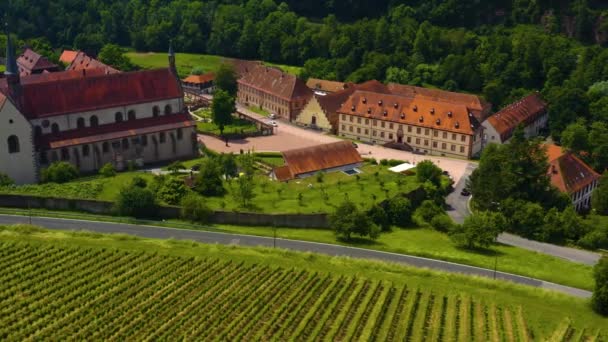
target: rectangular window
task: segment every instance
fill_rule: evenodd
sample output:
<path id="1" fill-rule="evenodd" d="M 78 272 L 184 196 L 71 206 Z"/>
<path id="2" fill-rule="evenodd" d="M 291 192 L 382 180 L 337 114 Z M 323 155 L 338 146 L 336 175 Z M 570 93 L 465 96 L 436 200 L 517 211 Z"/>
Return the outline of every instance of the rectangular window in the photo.
<path id="1" fill-rule="evenodd" d="M 408 132 L 412 132 L 412 126 L 408 126 Z"/>
<path id="2" fill-rule="evenodd" d="M 82 149 L 82 153 L 84 157 L 88 157 L 90 152 L 90 146 L 88 145 L 83 145 Z"/>
<path id="3" fill-rule="evenodd" d="M 351 115 L 349 118 L 350 122 L 353 122 L 353 118 Z"/>
<path id="4" fill-rule="evenodd" d="M 465 147 L 463 146 L 460 147 L 460 152 L 463 153 L 465 152 Z"/>
<path id="5" fill-rule="evenodd" d="M 385 123 L 383 120 L 381 123 L 381 127 L 384 128 L 385 128 Z"/>
<path id="6" fill-rule="evenodd" d="M 456 151 L 456 145 L 453 145 L 452 143 L 451 147 L 451 151 Z"/>
<path id="7" fill-rule="evenodd" d="M 372 133 L 373 136 L 377 136 L 377 131 L 373 130 Z"/>
<path id="8" fill-rule="evenodd" d="M 147 135 L 143 135 L 142 137 L 141 135 L 141 141 L 143 146 L 147 146 L 148 142 L 148 140 Z"/>
<path id="9" fill-rule="evenodd" d="M 380 137 L 383 138 L 384 138 L 384 132 L 380 132 Z"/>
<path id="10" fill-rule="evenodd" d="M 417 127 L 416 133 L 419 134 L 421 134 L 421 128 L 419 127 Z"/>
<path id="11" fill-rule="evenodd" d="M 352 132 L 353 132 L 353 126 L 349 126 L 349 131 Z"/>
<path id="12" fill-rule="evenodd" d="M 429 135 L 429 130 L 427 127 L 425 130 L 425 135 Z"/>
<path id="13" fill-rule="evenodd" d="M 433 143 L 433 148 L 437 148 L 437 143 L 435 140 Z"/>
<path id="14" fill-rule="evenodd" d="M 360 124 L 361 124 L 361 118 L 357 118 L 357 123 Z"/>
<path id="15" fill-rule="evenodd" d="M 183 138 L 183 132 L 181 128 L 178 128 L 177 131 L 177 140 L 182 140 Z"/>
<path id="16" fill-rule="evenodd" d="M 443 138 L 446 139 L 447 139 L 447 132 L 443 132 Z"/>
<path id="17" fill-rule="evenodd" d="M 436 129 L 434 132 L 434 137 L 438 137 L 438 132 Z"/>
<path id="18" fill-rule="evenodd" d="M 369 119 L 365 119 L 365 124 L 368 125 L 369 125 Z"/>
<path id="19" fill-rule="evenodd" d="M 457 138 L 457 136 L 454 132 L 452 135 L 452 140 L 456 140 Z"/>
<path id="20" fill-rule="evenodd" d="M 357 128 L 357 133 L 360 134 L 361 132 L 361 130 L 358 126 Z"/>
<path id="21" fill-rule="evenodd" d="M 393 138 L 393 134 L 391 133 L 390 132 L 388 136 L 391 141 Z"/>
<path id="22" fill-rule="evenodd" d="M 461 135 L 461 140 L 462 142 L 466 142 L 466 135 Z"/>
<path id="23" fill-rule="evenodd" d="M 407 143 L 411 143 L 411 137 L 407 137 L 406 139 Z"/>
<path id="24" fill-rule="evenodd" d="M 377 121 L 375 120 L 373 120 L 373 126 L 377 126 Z"/>
<path id="25" fill-rule="evenodd" d="M 369 130 L 367 129 L 365 129 L 365 135 L 368 135 L 369 134 Z"/>
<path id="26" fill-rule="evenodd" d="M 166 142 L 166 134 L 165 132 L 161 132 L 160 135 L 160 142 L 161 144 Z"/>
<path id="27" fill-rule="evenodd" d="M 424 141 L 424 145 L 427 146 L 428 146 L 428 140 L 425 139 Z"/>
<path id="28" fill-rule="evenodd" d="M 420 138 L 416 138 L 416 144 L 419 145 L 420 143 Z"/>
<path id="29" fill-rule="evenodd" d="M 342 127 L 343 132 L 346 128 L 345 127 L 347 126 L 343 125 L 342 126 Z"/>
<path id="30" fill-rule="evenodd" d="M 342 114 L 342 120 L 346 120 L 346 115 L 344 114 Z"/>
<path id="31" fill-rule="evenodd" d="M 446 145 L 447 147 L 446 143 L 442 143 L 442 149 L 444 149 L 444 150 L 447 148 Z"/>
<path id="32" fill-rule="evenodd" d="M 390 123 L 389 126 L 390 129 L 393 129 L 394 125 L 393 127 L 393 123 Z"/>

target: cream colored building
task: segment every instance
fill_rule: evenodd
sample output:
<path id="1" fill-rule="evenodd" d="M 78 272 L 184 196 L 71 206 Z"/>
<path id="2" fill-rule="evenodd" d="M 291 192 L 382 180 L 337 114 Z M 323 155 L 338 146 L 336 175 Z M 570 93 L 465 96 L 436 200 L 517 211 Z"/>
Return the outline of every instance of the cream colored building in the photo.
<path id="1" fill-rule="evenodd" d="M 329 120 L 329 116 L 327 111 L 323 105 L 326 96 L 315 95 L 306 105 L 299 114 L 296 119 L 296 124 L 300 126 L 312 128 L 321 130 L 327 132 L 332 131 L 332 125 Z"/>
<path id="2" fill-rule="evenodd" d="M 390 144 L 396 147 L 421 153 L 462 158 L 469 158 L 480 151 L 483 132 L 480 124 L 465 106 L 438 101 L 422 96 L 408 98 L 401 96 L 362 91 L 357 91 L 338 109 L 339 119 L 339 135 L 351 139 L 369 142 L 376 144 Z"/>
<path id="3" fill-rule="evenodd" d="M 0 126 L 0 172 L 8 174 L 17 184 L 32 183 L 38 181 L 40 169 L 60 160 L 72 163 L 82 172 L 94 172 L 107 163 L 111 163 L 120 171 L 132 163 L 139 165 L 192 157 L 198 153 L 195 124 L 184 107 L 183 94 L 175 67 L 174 55 L 170 53 L 170 68 L 126 73 L 117 73 L 69 71 L 20 77 L 16 71 L 12 51 L 9 47 L 5 77 L 0 80 L 0 119 L 4 121 Z"/>

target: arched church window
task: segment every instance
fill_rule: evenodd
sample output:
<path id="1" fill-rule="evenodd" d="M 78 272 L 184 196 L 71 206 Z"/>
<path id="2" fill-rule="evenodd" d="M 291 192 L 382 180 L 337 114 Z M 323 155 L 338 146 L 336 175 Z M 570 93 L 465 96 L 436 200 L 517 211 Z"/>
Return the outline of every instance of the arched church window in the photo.
<path id="1" fill-rule="evenodd" d="M 15 135 L 10 135 L 8 139 L 8 150 L 9 154 L 18 153 L 19 153 L 20 150 L 19 141 L 18 137 Z"/>

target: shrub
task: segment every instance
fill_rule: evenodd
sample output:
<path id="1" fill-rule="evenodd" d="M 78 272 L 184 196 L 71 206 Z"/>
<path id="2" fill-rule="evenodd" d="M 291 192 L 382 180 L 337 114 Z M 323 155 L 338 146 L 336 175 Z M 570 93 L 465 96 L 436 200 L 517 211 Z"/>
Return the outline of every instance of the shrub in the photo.
<path id="1" fill-rule="evenodd" d="M 329 216 L 329 222 L 330 226 L 338 237 L 349 241 L 354 233 L 362 237 L 368 236 L 372 239 L 376 239 L 380 233 L 380 229 L 374 224 L 369 216 L 365 213 L 360 211 L 354 203 L 347 200 L 340 205 L 338 207 L 334 213 Z"/>
<path id="2" fill-rule="evenodd" d="M 429 181 L 434 185 L 438 187 L 441 185 L 442 170 L 438 167 L 431 161 L 427 160 L 423 160 L 425 161 L 419 162 L 416 168 L 416 172 L 417 178 L 420 183 L 426 183 L 424 182 Z"/>
<path id="3" fill-rule="evenodd" d="M 368 210 L 367 214 L 376 225 L 381 228 L 382 231 L 390 231 L 391 225 L 391 221 L 388 215 L 382 206 L 376 204 Z"/>
<path id="4" fill-rule="evenodd" d="M 131 182 L 131 186 L 135 187 L 146 188 L 147 186 L 147 182 L 144 178 L 139 176 L 135 176 L 132 180 Z"/>
<path id="5" fill-rule="evenodd" d="M 396 166 L 404 163 L 404 161 L 392 159 L 391 159 L 387 161 L 388 166 Z"/>
<path id="6" fill-rule="evenodd" d="M 179 161 L 175 161 L 167 166 L 167 170 L 171 172 L 172 174 L 176 174 L 179 173 L 180 170 L 185 169 L 185 166 Z"/>
<path id="7" fill-rule="evenodd" d="M 411 202 L 406 198 L 400 195 L 398 195 L 388 200 L 387 214 L 391 223 L 396 226 L 401 227 L 407 227 L 411 223 L 412 207 Z"/>
<path id="8" fill-rule="evenodd" d="M 203 223 L 208 223 L 212 212 L 206 205 L 203 199 L 198 196 L 194 194 L 189 194 L 182 199 L 181 204 L 181 218 L 194 222 Z"/>
<path id="9" fill-rule="evenodd" d="M 430 222 L 431 226 L 436 230 L 442 232 L 448 232 L 453 228 L 454 224 L 453 220 L 447 215 L 444 214 L 433 217 Z"/>
<path id="10" fill-rule="evenodd" d="M 487 248 L 490 244 L 494 243 L 498 235 L 505 229 L 506 223 L 505 217 L 500 213 L 486 211 L 482 211 L 466 218 L 464 223 L 461 225 L 454 225 L 449 234 L 456 245 L 469 249 L 472 249 L 480 247 Z"/>
<path id="11" fill-rule="evenodd" d="M 600 260 L 594 267 L 594 272 L 595 286 L 591 301 L 593 309 L 599 314 L 604 315 L 604 316 L 608 315 L 608 257 L 604 256 Z"/>
<path id="12" fill-rule="evenodd" d="M 223 173 L 218 162 L 218 158 L 207 158 L 202 162 L 201 168 L 194 181 L 194 189 L 199 193 L 206 196 L 220 196 L 224 194 L 226 190 L 223 186 L 223 182 L 222 177 Z"/>
<path id="13" fill-rule="evenodd" d="M 14 185 L 14 181 L 6 174 L 2 173 L 0 173 L 0 187 L 3 186 L 9 186 Z"/>
<path id="14" fill-rule="evenodd" d="M 319 183 L 323 183 L 324 181 L 324 172 L 320 171 L 321 172 L 317 172 L 316 177 L 316 181 Z"/>
<path id="15" fill-rule="evenodd" d="M 74 165 L 67 162 L 54 162 L 47 168 L 42 170 L 41 175 L 42 182 L 66 183 L 67 182 L 75 179 L 79 177 L 79 172 Z"/>
<path id="16" fill-rule="evenodd" d="M 168 204 L 175 205 L 179 204 L 184 196 L 187 194 L 188 190 L 183 180 L 178 178 L 171 177 L 171 178 L 166 179 L 157 191 L 156 195 L 158 199 Z"/>
<path id="17" fill-rule="evenodd" d="M 416 210 L 414 216 L 420 219 L 426 223 L 430 223 L 433 218 L 437 216 L 441 215 L 445 212 L 432 200 L 424 200 L 421 204 Z"/>
<path id="18" fill-rule="evenodd" d="M 380 160 L 380 165 L 385 166 L 389 165 L 388 164 L 388 160 L 387 159 L 384 159 Z"/>
<path id="19" fill-rule="evenodd" d="M 102 166 L 103 167 L 99 170 L 99 174 L 107 178 L 112 177 L 116 175 L 116 171 L 113 164 L 111 163 L 107 163 Z"/>
<path id="20" fill-rule="evenodd" d="M 119 215 L 130 216 L 140 218 L 155 217 L 157 212 L 157 207 L 154 194 L 151 190 L 138 187 L 125 187 L 120 192 L 115 205 L 115 208 Z"/>
<path id="21" fill-rule="evenodd" d="M 578 240 L 577 244 L 581 247 L 588 249 L 608 248 L 608 229 L 599 227 L 594 230 L 586 234 L 580 239 Z"/>

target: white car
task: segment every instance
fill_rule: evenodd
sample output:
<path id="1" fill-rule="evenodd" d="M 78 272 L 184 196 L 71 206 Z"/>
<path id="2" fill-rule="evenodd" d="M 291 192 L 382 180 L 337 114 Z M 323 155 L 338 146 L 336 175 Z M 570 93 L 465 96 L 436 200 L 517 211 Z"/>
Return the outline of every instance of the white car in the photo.
<path id="1" fill-rule="evenodd" d="M 271 125 L 274 127 L 278 127 L 278 126 L 277 122 L 273 120 L 273 121 L 270 122 L 270 126 Z"/>
<path id="2" fill-rule="evenodd" d="M 275 118 L 276 120 L 276 114 L 272 113 L 269 115 L 269 118 L 274 120 Z"/>

